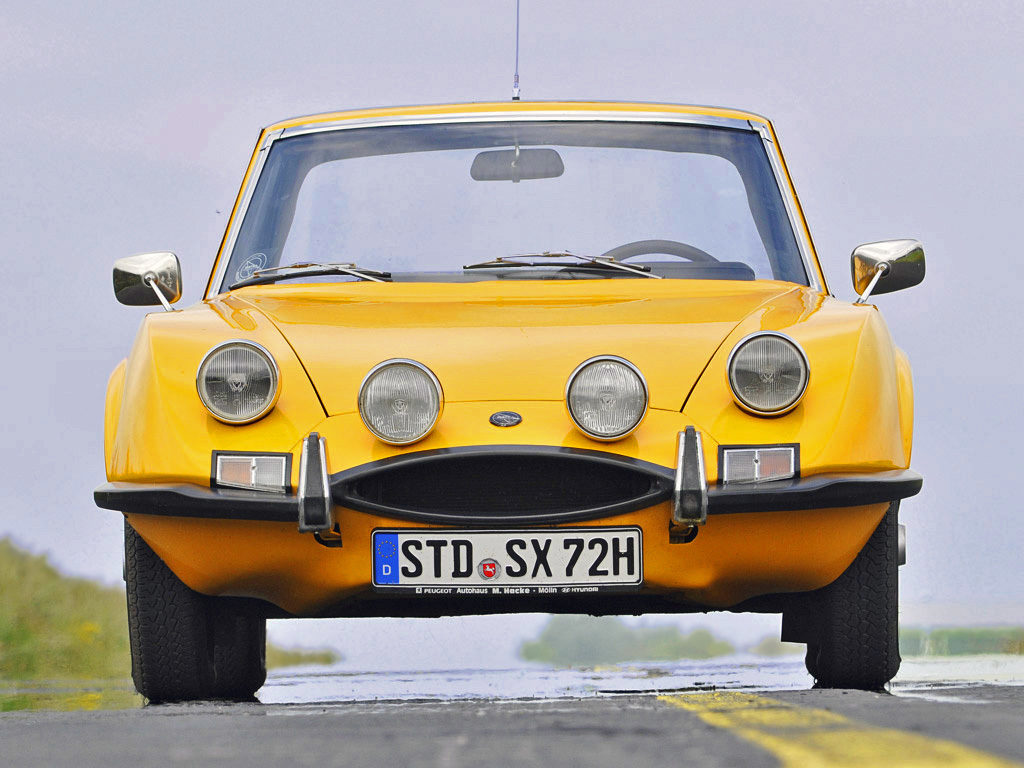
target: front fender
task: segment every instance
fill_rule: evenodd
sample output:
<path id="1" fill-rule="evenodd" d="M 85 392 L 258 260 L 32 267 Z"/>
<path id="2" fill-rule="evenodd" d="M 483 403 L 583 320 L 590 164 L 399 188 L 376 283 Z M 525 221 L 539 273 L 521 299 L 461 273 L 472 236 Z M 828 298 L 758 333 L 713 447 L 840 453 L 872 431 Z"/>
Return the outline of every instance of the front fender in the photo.
<path id="1" fill-rule="evenodd" d="M 112 460 L 113 448 L 120 411 L 123 393 L 127 359 L 122 359 L 112 372 L 107 385 L 105 400 L 104 427 L 104 457 L 107 476 L 110 480 L 112 469 Z"/>
<path id="2" fill-rule="evenodd" d="M 902 349 L 896 348 L 895 353 L 899 392 L 900 416 L 901 432 L 905 463 L 909 466 L 912 452 L 914 417 L 914 397 L 912 373 L 909 359 Z"/>
<path id="3" fill-rule="evenodd" d="M 292 452 L 302 438 L 326 416 L 305 370 L 277 328 L 257 310 L 216 301 L 203 303 L 180 312 L 148 314 L 144 319 L 123 370 L 120 398 L 114 382 L 108 392 L 107 476 L 110 481 L 141 482 L 180 482 L 209 485 L 212 450 Z M 199 400 L 195 376 L 204 354 L 216 344 L 232 339 L 257 341 L 273 355 L 280 370 L 281 394 L 274 409 L 259 421 L 243 426 L 227 425 L 213 418 Z M 119 398 L 120 408 L 112 407 Z"/>
<path id="4" fill-rule="evenodd" d="M 778 297 L 743 320 L 717 352 L 683 407 L 686 414 L 720 444 L 750 444 L 799 443 L 802 474 L 904 469 L 909 467 L 909 431 L 913 425 L 905 420 L 906 398 L 901 389 L 902 377 L 897 352 L 881 314 L 872 306 L 853 305 L 805 290 Z M 810 376 L 807 390 L 800 404 L 790 413 L 777 417 L 758 417 L 745 412 L 734 402 L 726 373 L 727 360 L 734 346 L 745 336 L 759 330 L 777 330 L 789 336 L 802 346 L 809 360 Z"/>

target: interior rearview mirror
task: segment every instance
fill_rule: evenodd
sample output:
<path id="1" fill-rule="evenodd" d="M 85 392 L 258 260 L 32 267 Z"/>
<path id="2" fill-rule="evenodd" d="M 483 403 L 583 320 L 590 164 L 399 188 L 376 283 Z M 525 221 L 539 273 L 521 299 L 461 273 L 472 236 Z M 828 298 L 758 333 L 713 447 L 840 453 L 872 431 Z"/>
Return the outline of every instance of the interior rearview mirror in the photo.
<path id="1" fill-rule="evenodd" d="M 116 261 L 113 270 L 113 286 L 116 299 L 123 304 L 133 306 L 155 305 L 160 304 L 169 310 L 169 304 L 178 300 L 181 296 L 181 273 L 179 260 L 175 254 L 170 252 L 154 252 L 125 257 Z"/>
<path id="2" fill-rule="evenodd" d="M 525 179 L 555 178 L 564 174 L 564 165 L 562 159 L 556 150 L 548 148 L 517 148 L 508 150 L 492 150 L 481 152 L 475 157 L 470 170 L 471 176 L 475 181 L 509 181 L 518 182 Z"/>
<path id="3" fill-rule="evenodd" d="M 925 275 L 925 258 L 922 244 L 918 240 L 905 239 L 876 242 L 858 246 L 851 255 L 851 269 L 854 288 L 859 296 L 857 303 L 863 303 L 871 294 L 883 294 L 908 288 L 921 283 Z"/>

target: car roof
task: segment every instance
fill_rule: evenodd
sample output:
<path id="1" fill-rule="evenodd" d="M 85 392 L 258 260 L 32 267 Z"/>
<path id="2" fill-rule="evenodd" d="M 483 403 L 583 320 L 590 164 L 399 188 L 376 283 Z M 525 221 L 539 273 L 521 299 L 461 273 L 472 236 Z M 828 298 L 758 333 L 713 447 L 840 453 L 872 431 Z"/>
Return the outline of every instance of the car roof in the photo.
<path id="1" fill-rule="evenodd" d="M 266 133 L 298 127 L 352 120 L 368 120 L 393 118 L 429 117 L 436 118 L 448 115 L 497 114 L 512 116 L 517 112 L 532 113 L 544 112 L 585 114 L 589 112 L 604 113 L 605 117 L 610 113 L 650 114 L 653 118 L 658 115 L 674 115 L 715 118 L 743 121 L 752 121 L 769 125 L 767 118 L 754 113 L 730 108 L 660 103 L 605 101 L 504 101 L 500 102 L 477 102 L 430 105 L 366 108 L 332 112 L 289 118 L 266 127 Z"/>

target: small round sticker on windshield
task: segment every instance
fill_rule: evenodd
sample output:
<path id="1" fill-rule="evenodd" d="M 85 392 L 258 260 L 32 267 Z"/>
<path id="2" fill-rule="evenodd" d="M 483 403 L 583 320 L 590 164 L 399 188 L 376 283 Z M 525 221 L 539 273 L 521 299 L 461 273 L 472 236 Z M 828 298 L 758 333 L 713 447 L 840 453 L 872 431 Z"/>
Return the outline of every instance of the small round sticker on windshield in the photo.
<path id="1" fill-rule="evenodd" d="M 491 415 L 489 420 L 491 424 L 500 427 L 509 427 L 517 425 L 522 421 L 521 415 L 515 412 L 509 411 L 500 411 Z"/>
<path id="2" fill-rule="evenodd" d="M 267 263 L 267 257 L 265 253 L 258 252 L 249 256 L 238 268 L 235 275 L 236 281 L 248 280 L 258 271 L 265 268 Z"/>

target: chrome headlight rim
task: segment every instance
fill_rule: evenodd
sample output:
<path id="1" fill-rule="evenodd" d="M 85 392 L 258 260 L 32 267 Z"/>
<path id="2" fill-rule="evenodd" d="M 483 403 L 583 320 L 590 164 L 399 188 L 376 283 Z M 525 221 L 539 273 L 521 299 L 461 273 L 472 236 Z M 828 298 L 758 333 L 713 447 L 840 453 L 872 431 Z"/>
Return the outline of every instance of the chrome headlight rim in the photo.
<path id="1" fill-rule="evenodd" d="M 786 415 L 795 409 L 802 401 L 810 381 L 810 368 L 808 358 L 801 345 L 793 338 L 781 332 L 761 330 L 753 332 L 743 337 L 735 344 L 728 357 L 726 367 L 727 384 L 735 402 L 743 410 L 753 415 L 764 417 L 774 417 Z M 773 410 L 760 409 L 744 400 L 739 393 L 733 374 L 733 364 L 737 355 L 747 343 L 757 338 L 768 336 L 778 338 L 788 343 L 797 353 L 803 367 L 804 374 L 802 386 L 799 391 L 790 403 L 782 408 Z"/>
<path id="2" fill-rule="evenodd" d="M 568 414 L 574 425 L 588 438 L 603 442 L 612 442 L 620 440 L 628 436 L 638 429 L 645 419 L 649 408 L 649 390 L 647 381 L 638 367 L 625 358 L 615 355 L 606 354 L 592 357 L 582 362 L 573 370 L 568 379 L 565 387 L 564 400 Z M 616 435 L 602 435 L 594 433 L 585 428 L 575 415 L 570 404 L 570 393 L 574 382 L 580 373 L 589 366 L 593 364 L 607 361 L 614 362 L 625 366 L 637 376 L 643 390 L 644 402 L 640 417 L 631 428 Z"/>
<path id="3" fill-rule="evenodd" d="M 387 445 L 398 446 L 411 445 L 424 439 L 430 435 L 440 419 L 444 409 L 444 398 L 443 389 L 437 376 L 424 364 L 409 358 L 391 358 L 374 365 L 366 374 L 360 384 L 357 397 L 356 409 L 364 425 L 373 436 Z M 363 410 L 364 394 L 367 385 L 375 374 L 384 368 L 400 364 L 404 364 L 416 368 L 427 376 L 435 389 L 438 400 L 438 407 L 437 412 L 428 427 L 419 436 L 406 440 L 399 441 L 382 434 L 375 429 L 368 420 Z"/>
<path id="4" fill-rule="evenodd" d="M 269 414 L 277 404 L 281 390 L 281 381 L 280 370 L 274 356 L 262 345 L 252 340 L 235 338 L 220 342 L 209 349 L 201 360 L 196 372 L 196 387 L 199 398 L 207 412 L 214 418 L 220 422 L 234 426 L 239 426 L 254 423 Z M 263 357 L 268 364 L 272 375 L 274 386 L 274 393 L 262 410 L 252 416 L 240 419 L 230 417 L 218 412 L 211 404 L 204 395 L 203 372 L 207 363 L 215 354 L 224 349 L 233 346 L 243 346 L 251 348 Z"/>

